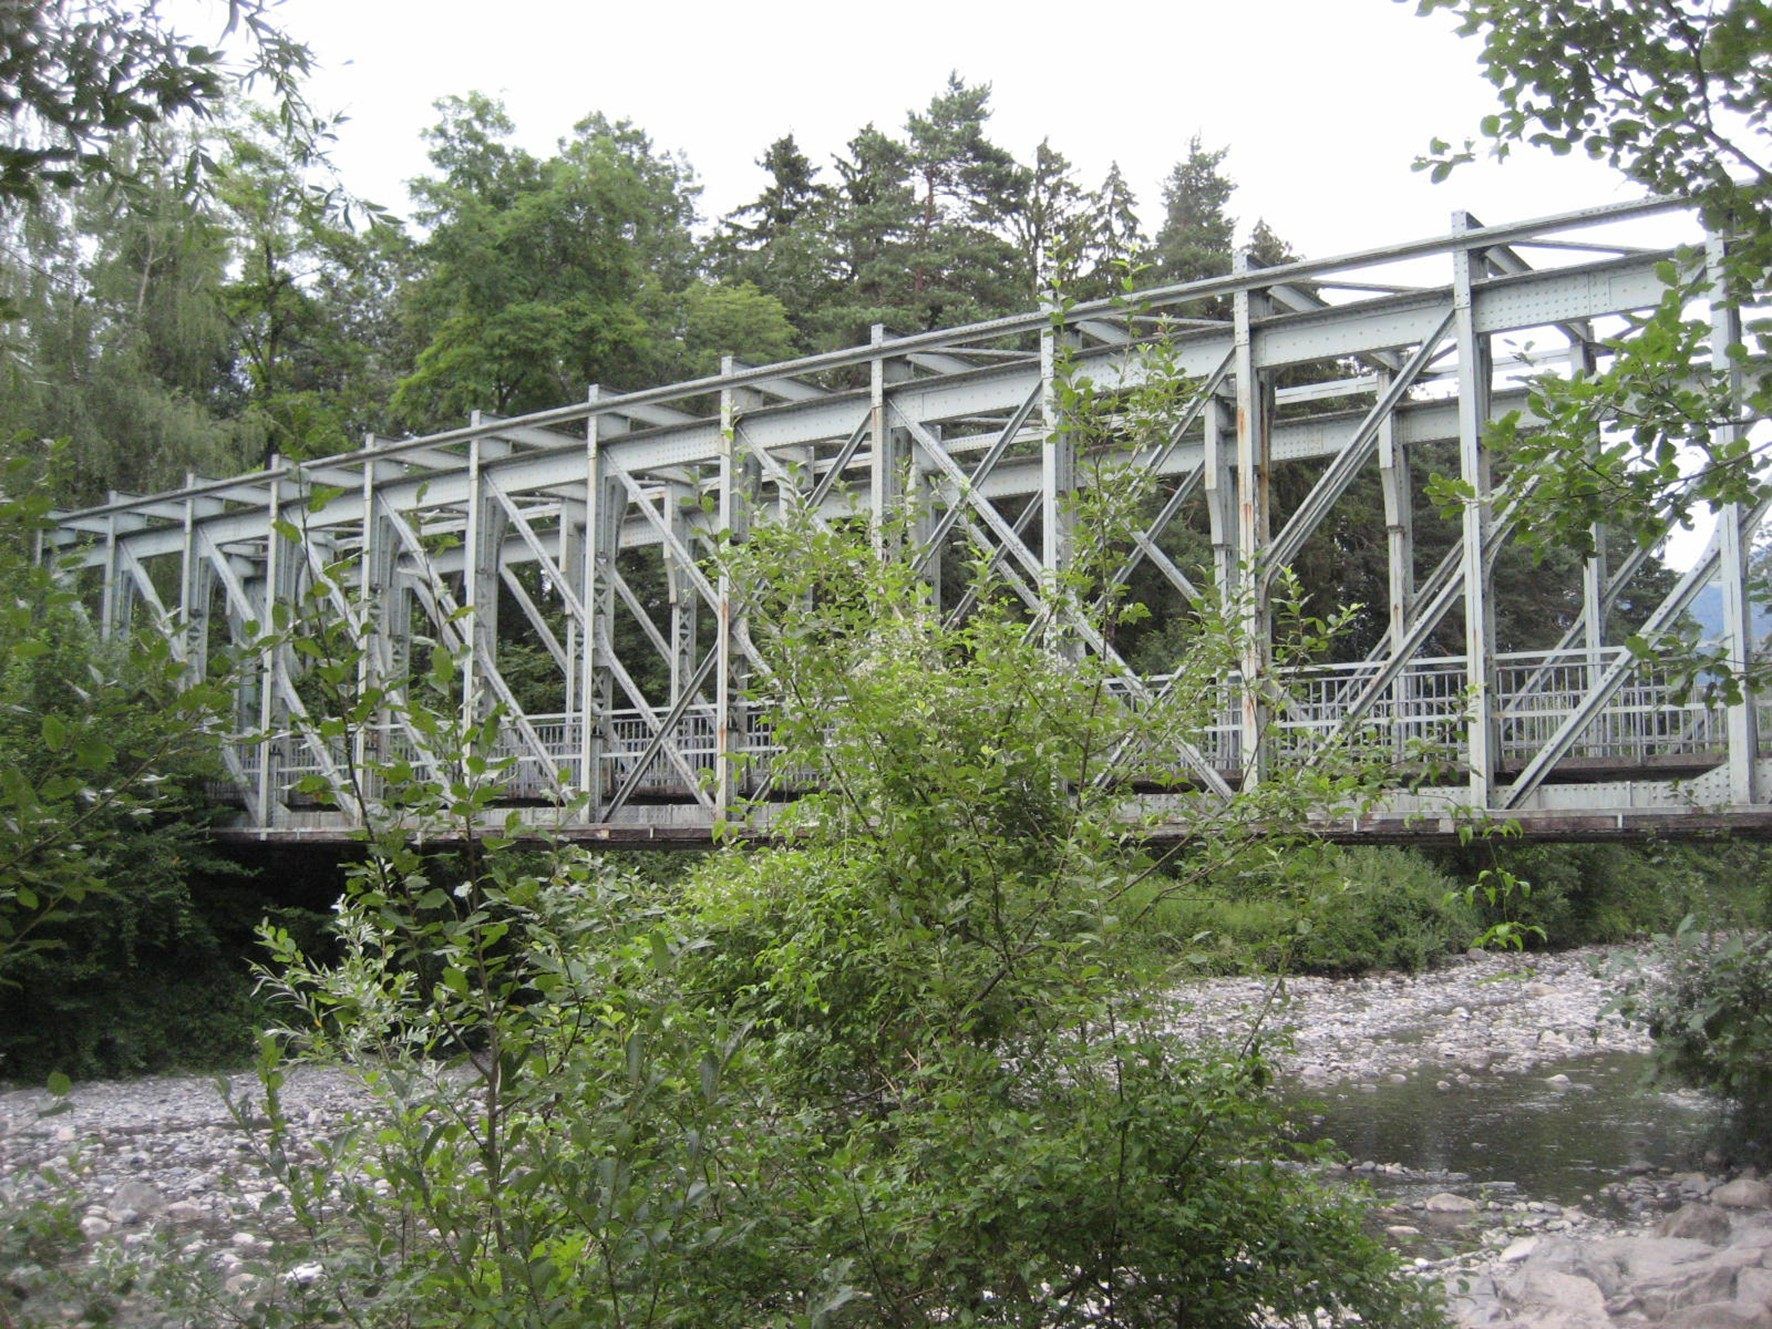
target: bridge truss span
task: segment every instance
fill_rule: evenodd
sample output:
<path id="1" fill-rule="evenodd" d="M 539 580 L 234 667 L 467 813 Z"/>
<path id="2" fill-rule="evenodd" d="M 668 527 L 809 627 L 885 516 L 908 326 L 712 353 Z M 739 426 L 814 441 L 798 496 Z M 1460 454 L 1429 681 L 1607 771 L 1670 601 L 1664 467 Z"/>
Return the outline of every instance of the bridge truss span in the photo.
<path id="1" fill-rule="evenodd" d="M 1466 813 L 1508 818 L 1543 836 L 1772 830 L 1759 699 L 1714 706 L 1680 693 L 1666 671 L 1624 649 L 1627 635 L 1667 632 L 1721 586 L 1722 644 L 1733 661 L 1752 657 L 1746 562 L 1761 511 L 1724 511 L 1710 546 L 1674 574 L 1640 551 L 1607 549 L 1563 562 L 1569 584 L 1543 594 L 1531 622 L 1497 617 L 1497 577 L 1509 575 L 1518 495 L 1492 475 L 1485 423 L 1526 406 L 1525 375 L 1544 368 L 1593 369 L 1622 318 L 1659 302 L 1668 247 L 1636 238 L 1683 215 L 1665 203 L 1635 203 L 1490 228 L 1461 213 L 1447 236 L 1262 270 L 1242 259 L 1227 277 L 913 336 L 876 331 L 868 345 L 637 391 L 589 391 L 582 402 L 405 440 L 368 439 L 360 452 L 260 470 L 61 514 L 45 548 L 87 584 L 105 633 L 149 624 L 198 672 L 222 642 L 257 662 L 238 690 L 238 738 L 224 743 L 233 836 L 329 841 L 351 834 L 350 815 L 301 795 L 304 778 L 338 779 L 347 754 L 306 726 L 302 653 L 254 649 L 254 632 L 329 570 L 345 569 L 331 607 L 370 643 L 364 668 L 397 677 L 423 634 L 460 651 L 464 710 L 503 705 L 510 804 L 551 822 L 560 795 L 579 798 L 570 833 L 615 842 L 695 842 L 745 806 L 773 755 L 767 720 L 746 699 L 746 681 L 761 664 L 733 592 L 709 561 L 720 540 L 803 507 L 825 520 L 913 511 L 923 567 L 957 614 L 969 599 L 952 575 L 956 547 L 984 552 L 1010 585 L 1032 590 L 1063 565 L 1074 489 L 1091 482 L 1054 403 L 1059 359 L 1104 388 L 1134 386 L 1149 360 L 1131 352 L 1159 334 L 1199 391 L 1169 443 L 1114 458 L 1147 472 L 1156 492 L 1126 568 L 1184 602 L 1212 589 L 1241 608 L 1246 641 L 1240 670 L 1224 679 L 1218 717 L 1182 754 L 1197 792 L 1227 791 L 1348 735 L 1395 750 L 1398 787 L 1375 816 L 1333 831 L 1382 839 L 1445 836 Z M 1351 513 L 1370 558 L 1370 591 L 1348 657 L 1275 675 L 1269 602 L 1278 568 L 1335 561 Z M 356 736 L 362 754 L 424 756 L 421 737 L 391 720 Z M 1477 497 L 1448 519 L 1423 500 L 1420 476 L 1454 475 Z M 1157 686 L 1102 641 L 1130 701 Z M 1257 677 L 1294 698 L 1281 715 L 1262 715 Z M 1424 780 L 1413 753 L 1447 753 L 1454 775 Z M 1738 335 L 1738 310 L 1713 310 L 1719 343 Z"/>

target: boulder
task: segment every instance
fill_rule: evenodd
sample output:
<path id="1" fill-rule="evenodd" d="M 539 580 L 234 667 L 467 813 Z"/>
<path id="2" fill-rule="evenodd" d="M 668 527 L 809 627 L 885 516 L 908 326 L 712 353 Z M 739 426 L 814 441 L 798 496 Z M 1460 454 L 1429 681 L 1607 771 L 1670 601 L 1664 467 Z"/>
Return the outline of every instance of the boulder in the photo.
<path id="1" fill-rule="evenodd" d="M 1732 1208 L 1755 1209 L 1772 1207 L 1772 1183 L 1743 1176 L 1716 1188 L 1709 1197 L 1714 1203 Z"/>
<path id="2" fill-rule="evenodd" d="M 1763 1305 L 1757 1306 L 1737 1300 L 1730 1300 L 1696 1305 L 1676 1311 L 1664 1321 L 1665 1329 L 1772 1329 L 1772 1310 Z"/>
<path id="3" fill-rule="evenodd" d="M 1533 1329 L 1605 1329 L 1609 1322 L 1606 1310 L 1606 1299 L 1599 1286 L 1590 1279 L 1548 1268 L 1529 1262 L 1500 1286 L 1501 1301 L 1512 1311 L 1510 1323 Z"/>
<path id="4" fill-rule="evenodd" d="M 1743 1269 L 1737 1274 L 1736 1300 L 1772 1307 L 1772 1269 L 1752 1267 Z"/>
<path id="5" fill-rule="evenodd" d="M 1509 1264 L 1518 1263 L 1525 1260 L 1538 1250 L 1539 1238 L 1528 1236 L 1515 1239 L 1502 1250 L 1499 1257 L 1501 1262 Z"/>
<path id="6" fill-rule="evenodd" d="M 1477 1202 L 1466 1197 L 1449 1192 L 1442 1192 L 1429 1197 L 1424 1203 L 1424 1209 L 1429 1213 L 1450 1214 L 1468 1213 L 1476 1211 L 1479 1207 Z"/>
<path id="7" fill-rule="evenodd" d="M 1633 1289 L 1650 1318 L 1663 1319 L 1682 1308 L 1732 1300 L 1736 1293 L 1737 1269 L 1730 1263 L 1720 1259 L 1691 1263 L 1638 1284 Z"/>
<path id="8" fill-rule="evenodd" d="M 150 1215 L 158 1212 L 165 1206 L 166 1200 L 155 1187 L 143 1181 L 129 1181 L 118 1187 L 111 1203 L 114 1208 L 134 1210 L 137 1214 Z"/>
<path id="9" fill-rule="evenodd" d="M 1696 1202 L 1687 1202 L 1678 1210 L 1661 1221 L 1655 1229 L 1658 1236 L 1698 1240 L 1713 1245 L 1721 1245 L 1727 1241 L 1731 1228 L 1729 1216 L 1714 1205 Z"/>

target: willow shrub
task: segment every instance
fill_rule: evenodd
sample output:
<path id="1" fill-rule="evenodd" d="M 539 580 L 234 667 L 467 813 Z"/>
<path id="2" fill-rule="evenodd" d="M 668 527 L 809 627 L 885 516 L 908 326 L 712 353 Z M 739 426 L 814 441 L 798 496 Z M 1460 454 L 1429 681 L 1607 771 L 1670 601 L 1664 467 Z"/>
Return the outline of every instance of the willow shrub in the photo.
<path id="1" fill-rule="evenodd" d="M 1373 781 L 1336 754 L 1224 796 L 1193 791 L 1177 753 L 1218 715 L 1237 639 L 1209 606 L 1199 610 L 1167 688 L 1129 701 L 1101 658 L 1107 635 L 1137 612 L 1100 573 L 1123 554 L 1128 489 L 1099 476 L 1102 502 L 1077 509 L 1076 571 L 1041 589 L 998 580 L 981 561 L 972 613 L 947 622 L 898 528 L 877 552 L 865 531 L 799 514 L 723 553 L 756 641 L 753 703 L 770 717 L 776 800 L 752 810 L 772 840 L 707 855 L 678 887 L 658 887 L 565 847 L 524 855 L 488 827 L 501 778 L 495 715 L 463 725 L 453 656 L 439 649 L 428 680 L 361 683 L 348 624 L 308 639 L 314 694 L 333 687 L 329 738 L 390 709 L 433 761 L 382 767 L 392 793 L 371 801 L 346 754 L 345 788 L 378 827 L 339 911 L 340 960 L 317 965 L 276 932 L 267 980 L 287 1019 L 264 1043 L 262 1157 L 290 1202 L 295 1233 L 280 1257 L 320 1267 L 260 1285 L 260 1319 L 413 1325 L 734 1326 L 1424 1324 L 1435 1311 L 1362 1228 L 1359 1198 L 1315 1180 L 1268 1090 L 1259 1028 L 1230 1047 L 1195 1047 L 1172 1036 L 1144 922 L 1169 897 L 1281 854 L 1314 816 L 1361 807 Z M 366 1094 L 359 1128 L 304 1154 L 281 1103 L 291 1060 L 346 1064 Z M 1280 655 L 1309 659 L 1335 628 L 1290 611 Z M 447 835 L 464 847 L 445 870 L 413 846 Z M 1163 790 L 1182 801 L 1160 813 L 1144 805 Z"/>

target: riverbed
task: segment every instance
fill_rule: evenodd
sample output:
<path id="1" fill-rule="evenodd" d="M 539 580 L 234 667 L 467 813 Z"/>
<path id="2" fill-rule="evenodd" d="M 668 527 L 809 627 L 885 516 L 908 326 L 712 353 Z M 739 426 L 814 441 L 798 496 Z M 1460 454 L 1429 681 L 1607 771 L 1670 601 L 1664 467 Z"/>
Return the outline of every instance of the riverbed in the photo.
<path id="1" fill-rule="evenodd" d="M 1278 1070 L 1301 1135 L 1334 1139 L 1347 1156 L 1347 1181 L 1373 1187 L 1381 1202 L 1373 1221 L 1424 1277 L 1446 1281 L 1462 1322 L 1567 1329 L 1618 1323 L 1678 1323 L 1626 1313 L 1629 1296 L 1613 1297 L 1601 1320 L 1557 1320 L 1508 1301 L 1510 1280 L 1551 1278 L 1541 1261 L 1565 1260 L 1559 1241 L 1586 1250 L 1618 1238 L 1664 1239 L 1653 1230 L 1688 1205 L 1729 1214 L 1700 1224 L 1723 1261 L 1737 1239 L 1750 1240 L 1765 1209 L 1753 1174 L 1733 1175 L 1709 1148 L 1718 1108 L 1704 1099 L 1647 1084 L 1647 1038 L 1612 1007 L 1645 961 L 1629 948 L 1594 948 L 1547 957 L 1469 955 L 1431 973 L 1350 979 L 1215 979 L 1176 988 L 1169 1017 L 1176 1032 L 1202 1040 L 1259 1038 Z M 129 1252 L 168 1237 L 215 1265 L 225 1286 L 248 1287 L 252 1262 L 267 1251 L 266 1188 L 255 1181 L 243 1133 L 223 1102 L 223 1087 L 249 1101 L 257 1088 L 251 1076 L 157 1078 L 77 1085 L 59 1115 L 43 1116 L 50 1098 L 33 1088 L 0 1093 L 0 1192 L 40 1189 L 46 1168 L 72 1171 L 82 1192 L 80 1228 L 94 1247 Z M 302 1068 L 289 1075 L 285 1105 L 304 1133 L 320 1137 L 341 1127 L 359 1100 L 347 1073 Z M 1740 1320 L 1751 1329 L 1772 1329 L 1772 1302 L 1765 1321 Z M 1742 1196 L 1746 1202 L 1718 1209 L 1717 1194 Z"/>

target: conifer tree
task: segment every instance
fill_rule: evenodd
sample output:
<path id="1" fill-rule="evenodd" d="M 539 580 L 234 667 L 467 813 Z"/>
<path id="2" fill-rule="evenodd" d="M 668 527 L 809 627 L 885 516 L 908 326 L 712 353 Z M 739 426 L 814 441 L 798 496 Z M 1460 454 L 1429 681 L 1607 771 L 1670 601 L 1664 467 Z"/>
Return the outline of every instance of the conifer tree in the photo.
<path id="1" fill-rule="evenodd" d="M 836 190 L 817 179 L 819 171 L 790 134 L 774 141 L 757 162 L 770 176 L 758 198 L 728 214 L 708 246 L 708 270 L 723 283 L 746 283 L 779 301 L 803 342 L 811 339 L 816 313 L 835 297 L 836 261 L 831 223 Z"/>
<path id="2" fill-rule="evenodd" d="M 1156 236 L 1154 276 L 1163 283 L 1181 283 L 1229 272 L 1235 224 L 1226 208 L 1235 186 L 1221 168 L 1229 148 L 1206 149 L 1199 133 L 1191 137 L 1186 156 L 1175 164 L 1163 185 L 1164 220 Z"/>
<path id="3" fill-rule="evenodd" d="M 954 325 L 1005 312 L 1025 304 L 1025 293 L 1017 279 L 1017 254 L 1005 236 L 1011 216 L 1028 192 L 1028 173 L 1008 151 L 987 138 L 990 85 L 965 85 L 955 72 L 923 112 L 909 115 L 907 126 L 917 204 L 911 253 L 912 285 L 917 328 Z"/>

